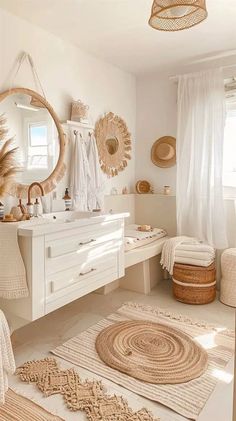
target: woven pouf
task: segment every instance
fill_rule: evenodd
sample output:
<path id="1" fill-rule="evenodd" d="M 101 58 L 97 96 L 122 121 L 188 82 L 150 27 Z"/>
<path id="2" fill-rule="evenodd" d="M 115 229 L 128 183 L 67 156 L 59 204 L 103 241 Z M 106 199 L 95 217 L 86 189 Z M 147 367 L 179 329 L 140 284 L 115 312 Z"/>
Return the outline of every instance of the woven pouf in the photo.
<path id="1" fill-rule="evenodd" d="M 205 371 L 207 367 L 208 357 L 206 351 L 186 334 L 179 330 L 171 327 L 167 325 L 145 321 L 139 321 L 135 320 L 116 323 L 102 330 L 98 335 L 96 341 L 96 349 L 99 356 L 104 363 L 113 368 L 119 371 L 135 378 L 149 383 L 158 384 L 176 384 L 190 381 L 202 375 Z"/>
<path id="2" fill-rule="evenodd" d="M 236 248 L 231 248 L 224 251 L 221 258 L 221 266 L 222 276 L 221 281 L 220 300 L 225 304 L 231 306 L 236 307 Z"/>
<path id="3" fill-rule="evenodd" d="M 176 300 L 180 301 L 186 304 L 207 304 L 215 300 L 216 296 L 216 276 L 215 263 L 214 263 L 207 267 L 187 265 L 183 264 L 179 264 L 175 263 L 173 273 L 173 293 Z"/>

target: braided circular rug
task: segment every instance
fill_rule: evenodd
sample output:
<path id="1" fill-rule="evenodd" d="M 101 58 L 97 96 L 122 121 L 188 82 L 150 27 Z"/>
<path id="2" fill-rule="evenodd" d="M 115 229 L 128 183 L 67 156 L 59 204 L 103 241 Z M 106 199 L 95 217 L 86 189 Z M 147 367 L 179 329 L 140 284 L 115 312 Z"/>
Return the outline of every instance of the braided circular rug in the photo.
<path id="1" fill-rule="evenodd" d="M 208 358 L 206 351 L 186 334 L 179 330 L 163 324 L 143 321 L 126 321 L 113 324 L 100 332 L 96 339 L 96 349 L 99 356 L 104 363 L 113 368 L 145 382 L 156 384 L 175 384 L 187 382 L 201 376 L 207 368 Z"/>

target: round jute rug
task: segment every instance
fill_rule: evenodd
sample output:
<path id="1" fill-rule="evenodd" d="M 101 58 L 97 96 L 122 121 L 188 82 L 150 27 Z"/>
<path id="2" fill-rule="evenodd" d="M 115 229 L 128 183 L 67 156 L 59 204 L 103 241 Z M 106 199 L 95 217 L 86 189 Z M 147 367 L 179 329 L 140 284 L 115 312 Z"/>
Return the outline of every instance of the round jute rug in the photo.
<path id="1" fill-rule="evenodd" d="M 187 382 L 201 376 L 207 368 L 208 358 L 206 351 L 186 334 L 179 330 L 162 324 L 143 321 L 126 321 L 114 324 L 106 328 L 99 333 L 96 339 L 96 349 L 99 356 L 104 363 L 117 370 L 135 378 L 149 383 L 158 384 L 175 384 Z"/>

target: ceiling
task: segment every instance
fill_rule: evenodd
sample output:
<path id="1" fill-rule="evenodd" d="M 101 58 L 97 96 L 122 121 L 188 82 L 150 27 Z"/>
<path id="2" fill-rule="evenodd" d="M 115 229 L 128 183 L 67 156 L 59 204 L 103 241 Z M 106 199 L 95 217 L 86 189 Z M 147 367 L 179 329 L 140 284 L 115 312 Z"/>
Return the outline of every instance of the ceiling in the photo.
<path id="1" fill-rule="evenodd" d="M 85 50 L 127 71 L 137 74 L 153 71 L 160 68 L 189 63 L 195 59 L 212 55 L 231 55 L 230 50 L 236 49 L 236 0 L 207 0 L 209 16 L 207 20 L 197 26 L 187 30 L 173 33 L 161 32 L 152 29 L 147 22 L 150 15 L 152 0 L 7 0 L 0 0 L 0 6 L 17 15 L 55 34 L 63 39 L 73 43 Z M 236 54 L 236 50 L 232 53 Z"/>

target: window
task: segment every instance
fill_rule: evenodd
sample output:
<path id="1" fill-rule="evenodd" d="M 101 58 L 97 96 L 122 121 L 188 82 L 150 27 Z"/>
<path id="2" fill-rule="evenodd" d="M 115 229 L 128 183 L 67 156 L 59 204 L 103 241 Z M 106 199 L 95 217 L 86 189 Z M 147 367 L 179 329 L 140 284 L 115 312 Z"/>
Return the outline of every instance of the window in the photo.
<path id="1" fill-rule="evenodd" d="M 47 127 L 46 125 L 42 125 L 35 123 L 37 124 L 29 124 L 29 129 L 30 145 L 31 147 L 42 146 L 47 146 Z"/>
<path id="2" fill-rule="evenodd" d="M 224 144 L 224 149 L 223 172 L 223 186 L 236 187 L 236 98 L 235 103 L 233 102 L 227 104 L 227 113 L 225 129 Z"/>
<path id="3" fill-rule="evenodd" d="M 34 168 L 43 169 L 48 169 L 48 142 L 47 123 L 29 123 L 28 128 L 28 166 L 27 164 L 28 169 L 36 169 Z"/>

